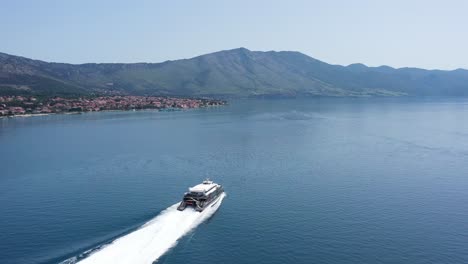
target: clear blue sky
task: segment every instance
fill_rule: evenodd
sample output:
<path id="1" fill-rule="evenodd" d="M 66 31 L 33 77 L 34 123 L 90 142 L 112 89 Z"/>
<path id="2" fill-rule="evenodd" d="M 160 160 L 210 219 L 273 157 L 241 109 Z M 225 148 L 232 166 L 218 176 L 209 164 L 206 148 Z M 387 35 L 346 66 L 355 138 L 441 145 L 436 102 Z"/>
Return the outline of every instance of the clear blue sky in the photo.
<path id="1" fill-rule="evenodd" d="M 0 51 L 43 60 L 74 63 L 95 62 L 157 62 L 191 57 L 215 51 L 243 47 L 253 50 L 294 50 L 333 64 L 347 64 L 361 62 L 371 66 L 386 65 L 397 67 L 408 66 L 445 69 L 468 68 L 468 1 L 403 0 L 381 1 L 376 0 L 336 1 L 290 0 L 286 1 L 208 0 L 150 0 L 146 1 L 94 0 L 2 0 L 0 7 Z"/>

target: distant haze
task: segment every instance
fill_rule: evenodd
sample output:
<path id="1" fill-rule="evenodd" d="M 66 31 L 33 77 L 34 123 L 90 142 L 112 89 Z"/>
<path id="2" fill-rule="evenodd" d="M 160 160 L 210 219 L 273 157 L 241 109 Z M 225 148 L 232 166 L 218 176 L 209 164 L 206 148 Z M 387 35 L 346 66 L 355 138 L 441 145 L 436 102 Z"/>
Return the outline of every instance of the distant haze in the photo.
<path id="1" fill-rule="evenodd" d="M 76 63 L 95 62 L 157 62 L 190 57 L 215 51 L 243 47 L 253 50 L 296 50 L 313 57 L 334 64 L 346 65 L 357 62 L 371 66 L 388 65 L 394 67 L 410 66 L 431 69 L 445 69 L 468 68 L 468 37 L 466 33 L 468 1 L 401 0 L 385 1 L 360 0 L 356 1 L 249 1 L 245 0 L 227 1 L 204 0 L 200 1 L 127 1 L 109 0 L 55 1 L 51 0 L 37 1 L 2 1 L 0 51 L 48 61 Z"/>

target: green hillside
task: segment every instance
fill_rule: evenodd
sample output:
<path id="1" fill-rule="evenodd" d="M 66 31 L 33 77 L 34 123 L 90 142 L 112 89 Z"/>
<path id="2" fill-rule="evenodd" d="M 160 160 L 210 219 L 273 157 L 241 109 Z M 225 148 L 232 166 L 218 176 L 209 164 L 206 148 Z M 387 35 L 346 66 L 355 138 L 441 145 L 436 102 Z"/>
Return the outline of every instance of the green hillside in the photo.
<path id="1" fill-rule="evenodd" d="M 468 95 L 468 70 L 445 71 L 408 68 L 395 69 L 387 66 L 377 67 L 368 67 L 362 64 L 353 64 L 348 67 L 328 64 L 297 52 L 284 51 L 280 52 L 270 51 L 266 52 L 250 51 L 244 48 L 240 48 L 198 56 L 194 58 L 158 63 L 106 64 L 83 64 L 77 65 L 61 63 L 49 63 L 0 53 L 0 94 L 63 94 L 67 95 L 82 94 L 110 94 L 115 93 L 145 95 L 220 96 L 237 97 L 268 96 L 387 96 L 404 95 L 463 96 Z"/>

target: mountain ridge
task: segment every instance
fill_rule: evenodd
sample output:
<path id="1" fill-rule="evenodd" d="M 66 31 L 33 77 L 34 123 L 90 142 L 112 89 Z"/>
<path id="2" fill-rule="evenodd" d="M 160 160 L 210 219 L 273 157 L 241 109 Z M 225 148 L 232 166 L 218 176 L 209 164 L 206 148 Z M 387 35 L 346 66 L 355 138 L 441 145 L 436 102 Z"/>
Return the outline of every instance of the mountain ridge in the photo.
<path id="1" fill-rule="evenodd" d="M 163 95 L 172 96 L 211 96 L 234 97 L 279 96 L 397 96 L 403 95 L 416 96 L 424 95 L 437 96 L 468 96 L 468 70 L 458 69 L 450 71 L 442 70 L 428 70 L 416 68 L 394 68 L 387 66 L 370 67 L 358 62 L 347 66 L 329 64 L 296 51 L 251 51 L 242 47 L 237 49 L 223 50 L 186 59 L 174 60 L 157 63 L 95 63 L 73 64 L 36 60 L 4 53 L 0 53 L 0 94 L 32 94 L 55 95 L 103 94 Z"/>

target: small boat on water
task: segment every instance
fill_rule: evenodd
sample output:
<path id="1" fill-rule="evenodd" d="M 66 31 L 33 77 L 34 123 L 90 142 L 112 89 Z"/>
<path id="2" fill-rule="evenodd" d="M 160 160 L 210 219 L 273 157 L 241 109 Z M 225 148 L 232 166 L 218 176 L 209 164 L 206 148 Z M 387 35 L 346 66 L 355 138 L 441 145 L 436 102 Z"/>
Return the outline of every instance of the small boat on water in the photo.
<path id="1" fill-rule="evenodd" d="M 202 183 L 189 188 L 189 191 L 185 193 L 183 199 L 177 209 L 182 212 L 186 207 L 193 207 L 197 211 L 202 212 L 206 208 L 212 206 L 217 203 L 220 197 L 224 191 L 222 186 L 206 178 Z"/>

